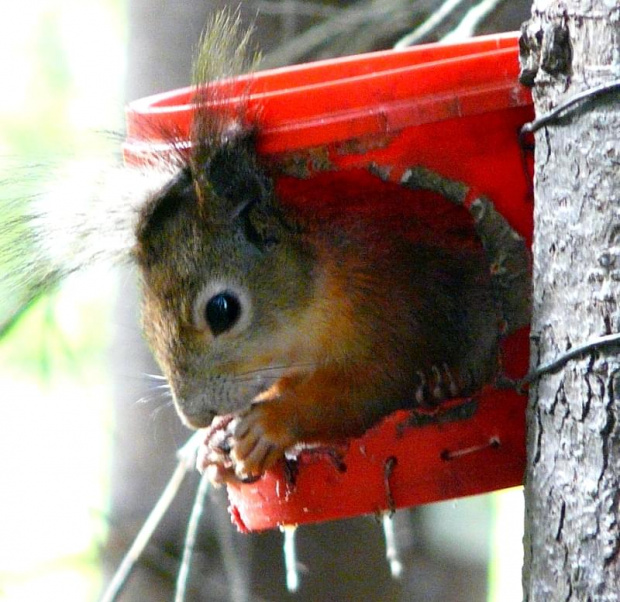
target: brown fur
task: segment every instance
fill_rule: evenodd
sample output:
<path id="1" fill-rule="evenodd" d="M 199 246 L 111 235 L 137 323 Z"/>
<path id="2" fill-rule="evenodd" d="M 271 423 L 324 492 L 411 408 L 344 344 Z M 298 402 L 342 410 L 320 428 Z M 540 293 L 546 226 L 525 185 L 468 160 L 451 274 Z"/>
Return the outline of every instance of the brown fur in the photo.
<path id="1" fill-rule="evenodd" d="M 144 327 L 148 339 L 171 386 L 178 411 L 188 426 L 207 427 L 215 416 L 234 414 L 238 419 L 225 422 L 232 431 L 232 459 L 237 475 L 261 474 L 291 446 L 301 443 L 324 443 L 358 435 L 396 409 L 439 403 L 443 399 L 471 392 L 493 379 L 497 366 L 500 315 L 492 290 L 487 262 L 480 246 L 464 250 L 408 240 L 407 218 L 382 222 L 375 214 L 339 215 L 337 211 L 318 217 L 300 207 L 282 204 L 275 195 L 273 181 L 256 153 L 255 140 L 261 128 L 243 122 L 242 115 L 230 126 L 230 110 L 214 111 L 208 106 L 209 86 L 198 88 L 199 105 L 193 131 L 193 150 L 179 175 L 143 207 L 137 226 L 135 255 L 144 280 Z M 211 298 L 223 292 L 234 295 L 242 311 L 239 319 L 221 333 L 214 332 L 205 319 L 205 309 Z M 221 34 L 205 38 L 222 40 Z"/>

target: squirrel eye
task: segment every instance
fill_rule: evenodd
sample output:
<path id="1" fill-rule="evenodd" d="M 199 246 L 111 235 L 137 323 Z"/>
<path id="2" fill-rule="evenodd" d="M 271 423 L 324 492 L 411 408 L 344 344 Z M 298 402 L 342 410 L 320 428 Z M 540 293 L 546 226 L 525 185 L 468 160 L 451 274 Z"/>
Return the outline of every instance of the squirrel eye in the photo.
<path id="1" fill-rule="evenodd" d="M 241 312 L 241 305 L 239 299 L 233 294 L 229 292 L 222 292 L 212 297 L 207 303 L 205 309 L 205 319 L 213 335 L 216 336 L 232 328 L 239 319 Z"/>

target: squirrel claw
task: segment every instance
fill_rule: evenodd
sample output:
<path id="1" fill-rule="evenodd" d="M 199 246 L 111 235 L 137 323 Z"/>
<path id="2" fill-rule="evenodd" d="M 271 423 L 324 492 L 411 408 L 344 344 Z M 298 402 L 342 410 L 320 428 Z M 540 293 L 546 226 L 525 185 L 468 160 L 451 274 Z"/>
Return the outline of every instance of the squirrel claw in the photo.
<path id="1" fill-rule="evenodd" d="M 283 455 L 284 451 L 292 442 L 284 429 L 282 433 L 273 432 L 265 426 L 270 424 L 268 413 L 262 405 L 253 407 L 238 416 L 232 414 L 215 418 L 210 426 L 204 429 L 204 439 L 198 451 L 196 464 L 199 472 L 206 474 L 212 484 L 217 487 L 228 483 L 251 482 L 257 479 Z"/>
<path id="2" fill-rule="evenodd" d="M 229 482 L 235 482 L 239 480 L 235 474 L 234 463 L 230 456 L 230 452 L 232 444 L 232 431 L 235 425 L 235 416 L 231 415 L 215 417 L 211 425 L 203 429 L 204 439 L 198 450 L 196 460 L 196 468 L 202 474 L 206 474 L 210 482 L 216 487 Z"/>
<path id="3" fill-rule="evenodd" d="M 267 419 L 264 410 L 261 406 L 253 406 L 248 412 L 241 416 L 233 432 L 233 446 L 231 452 L 231 457 L 235 465 L 235 471 L 238 478 L 243 479 L 260 476 L 280 458 L 291 442 L 287 441 L 282 441 L 273 433 L 264 427 L 264 423 Z"/>
<path id="4" fill-rule="evenodd" d="M 219 488 L 224 484 L 231 482 L 235 482 L 238 480 L 233 470 L 224 466 L 223 464 L 217 463 L 209 463 L 201 470 L 202 474 L 206 475 L 210 482 L 215 488 Z"/>

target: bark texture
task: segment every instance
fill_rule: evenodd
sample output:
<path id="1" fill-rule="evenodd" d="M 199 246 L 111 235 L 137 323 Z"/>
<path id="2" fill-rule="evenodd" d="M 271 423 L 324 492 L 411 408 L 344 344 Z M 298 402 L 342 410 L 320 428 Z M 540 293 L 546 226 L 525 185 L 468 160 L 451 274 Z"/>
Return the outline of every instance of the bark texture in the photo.
<path id="1" fill-rule="evenodd" d="M 567 363 L 563 369 L 543 377 L 530 391 L 525 530 L 524 599 L 528 601 L 620 601 L 620 535 L 618 517 L 620 494 L 620 358 L 617 349 L 600 349 Z M 569 349 L 595 337 L 620 331 L 620 146 L 620 95 L 617 91 L 586 103 L 536 133 L 535 222 L 532 342 L 532 367 L 547 363 Z M 620 77 L 620 4 L 614 0 L 535 0 L 530 21 L 523 27 L 522 60 L 527 79 L 533 83 L 537 116 L 541 116 L 570 96 Z"/>

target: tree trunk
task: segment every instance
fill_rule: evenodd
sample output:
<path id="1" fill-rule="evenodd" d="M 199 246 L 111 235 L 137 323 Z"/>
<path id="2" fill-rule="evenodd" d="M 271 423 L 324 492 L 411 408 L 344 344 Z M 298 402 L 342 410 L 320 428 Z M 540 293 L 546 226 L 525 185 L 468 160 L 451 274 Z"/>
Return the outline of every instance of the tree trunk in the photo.
<path id="1" fill-rule="evenodd" d="M 524 600 L 530 601 L 620 601 L 620 536 L 618 518 L 620 495 L 620 428 L 618 404 L 620 397 L 620 361 L 617 348 L 597 349 L 542 377 L 530 390 L 525 528 Z M 595 337 L 620 331 L 620 312 L 617 299 L 620 276 L 620 111 L 617 91 L 586 102 L 539 130 L 536 136 L 535 219 L 532 340 L 532 368 L 546 363 Z M 530 21 L 524 27 L 522 45 L 525 74 L 533 81 L 536 110 L 538 117 L 577 93 L 618 78 L 620 66 L 620 5 L 613 0 L 535 0 Z"/>

